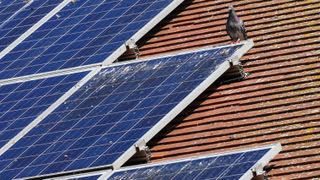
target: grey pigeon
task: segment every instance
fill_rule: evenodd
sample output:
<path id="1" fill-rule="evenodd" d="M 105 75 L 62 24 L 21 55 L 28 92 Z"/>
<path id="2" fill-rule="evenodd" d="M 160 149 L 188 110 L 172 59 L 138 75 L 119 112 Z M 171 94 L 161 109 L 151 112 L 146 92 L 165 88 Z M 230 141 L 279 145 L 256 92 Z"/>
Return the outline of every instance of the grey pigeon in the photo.
<path id="1" fill-rule="evenodd" d="M 247 36 L 244 23 L 243 22 L 240 18 L 236 15 L 235 10 L 233 7 L 234 6 L 229 6 L 229 14 L 226 26 L 226 29 L 228 34 L 231 38 L 233 42 L 235 42 L 243 40 L 247 40 Z"/>

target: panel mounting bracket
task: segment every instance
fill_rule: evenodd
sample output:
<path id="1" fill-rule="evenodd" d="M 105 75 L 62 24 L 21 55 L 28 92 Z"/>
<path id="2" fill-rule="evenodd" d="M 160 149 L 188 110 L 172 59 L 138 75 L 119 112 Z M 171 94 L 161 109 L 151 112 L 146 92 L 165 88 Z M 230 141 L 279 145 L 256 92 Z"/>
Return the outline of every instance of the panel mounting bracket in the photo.
<path id="1" fill-rule="evenodd" d="M 131 38 L 132 39 L 129 39 L 126 43 L 127 50 L 132 52 L 135 56 L 136 59 L 138 59 L 140 55 L 140 51 L 137 45 L 135 40 Z"/>
<path id="2" fill-rule="evenodd" d="M 236 66 L 241 65 L 240 58 L 238 55 L 235 55 L 229 59 L 229 62 L 232 64 L 230 65 Z"/>
<path id="3" fill-rule="evenodd" d="M 137 151 L 137 153 L 138 153 L 145 158 L 146 162 L 149 163 L 151 158 L 151 153 L 150 149 L 146 144 L 145 140 L 140 140 L 134 145 Z"/>
<path id="4" fill-rule="evenodd" d="M 262 163 L 258 163 L 254 169 L 252 169 L 253 176 L 253 180 L 266 180 L 268 179 L 266 173 L 266 171 L 264 171 L 264 168 Z"/>

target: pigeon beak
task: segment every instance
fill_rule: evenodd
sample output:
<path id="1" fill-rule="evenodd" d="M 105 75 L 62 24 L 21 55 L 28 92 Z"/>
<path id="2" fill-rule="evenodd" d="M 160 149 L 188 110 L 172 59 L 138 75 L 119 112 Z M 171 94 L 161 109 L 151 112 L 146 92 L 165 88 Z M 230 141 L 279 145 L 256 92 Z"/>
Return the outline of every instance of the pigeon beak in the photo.
<path id="1" fill-rule="evenodd" d="M 233 6 L 234 5 L 229 5 L 228 8 L 229 11 L 234 9 Z"/>

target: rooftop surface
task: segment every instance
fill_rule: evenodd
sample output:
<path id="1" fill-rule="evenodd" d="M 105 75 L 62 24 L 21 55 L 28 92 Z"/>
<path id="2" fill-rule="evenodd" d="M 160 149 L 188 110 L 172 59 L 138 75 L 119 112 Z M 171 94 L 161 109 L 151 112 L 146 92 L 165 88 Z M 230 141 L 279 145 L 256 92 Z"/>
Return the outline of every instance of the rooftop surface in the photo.
<path id="1" fill-rule="evenodd" d="M 228 151 L 234 149 L 250 147 L 278 142 L 282 144 L 284 150 L 270 163 L 275 166 L 268 174 L 271 179 L 303 179 L 320 177 L 320 94 L 320 32 L 320 0 L 314 0 L 244 0 L 234 1 L 222 0 L 218 1 L 200 0 L 186 0 L 182 5 L 159 25 L 140 42 L 140 52 L 142 56 L 156 55 L 168 52 L 197 48 L 205 46 L 226 44 L 231 42 L 225 31 L 228 5 L 233 4 L 238 14 L 245 22 L 249 38 L 254 39 L 255 45 L 242 59 L 244 70 L 250 75 L 241 81 L 218 86 L 213 85 L 148 144 L 151 148 L 153 162 L 161 161 L 208 153 Z"/>

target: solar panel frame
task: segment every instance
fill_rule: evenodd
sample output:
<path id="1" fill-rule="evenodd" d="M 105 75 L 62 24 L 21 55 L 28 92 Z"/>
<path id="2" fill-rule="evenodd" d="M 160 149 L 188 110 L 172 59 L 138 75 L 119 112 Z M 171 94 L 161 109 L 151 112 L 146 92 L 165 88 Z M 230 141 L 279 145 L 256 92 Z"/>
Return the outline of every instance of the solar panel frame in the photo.
<path id="1" fill-rule="evenodd" d="M 177 163 L 182 162 L 191 162 L 195 160 L 210 158 L 217 157 L 239 153 L 244 153 L 253 151 L 257 151 L 267 149 L 271 149 L 266 153 L 247 171 L 241 176 L 240 180 L 246 180 L 254 178 L 253 174 L 254 170 L 256 172 L 262 171 L 265 166 L 282 150 L 282 147 L 280 143 L 275 143 L 273 144 L 257 147 L 235 150 L 224 152 L 218 153 L 206 154 L 198 156 L 195 156 L 184 158 L 179 159 L 171 161 L 170 160 L 157 163 L 144 164 L 125 167 L 112 171 L 105 172 L 102 176 L 100 176 L 98 180 L 102 180 L 109 179 L 115 173 L 120 172 L 124 172 L 130 170 L 139 170 L 139 169 L 165 165 Z"/>

